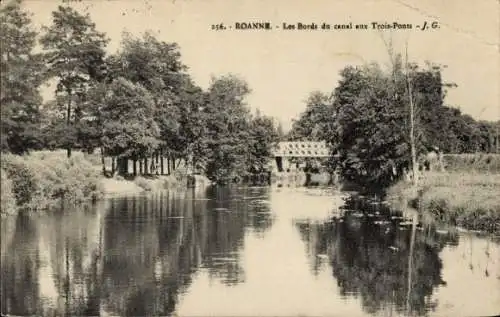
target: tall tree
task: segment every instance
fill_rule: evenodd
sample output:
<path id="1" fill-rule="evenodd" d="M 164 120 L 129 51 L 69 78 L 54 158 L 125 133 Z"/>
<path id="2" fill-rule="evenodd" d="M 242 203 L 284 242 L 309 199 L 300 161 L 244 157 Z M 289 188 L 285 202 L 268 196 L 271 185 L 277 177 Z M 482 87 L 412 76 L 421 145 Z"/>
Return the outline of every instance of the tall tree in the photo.
<path id="1" fill-rule="evenodd" d="M 215 182 L 224 183 L 230 182 L 235 178 L 242 176 L 246 169 L 246 162 L 248 151 L 248 129 L 250 121 L 250 112 L 244 101 L 245 97 L 250 93 L 250 89 L 245 81 L 233 75 L 229 75 L 213 79 L 208 92 L 208 101 L 205 109 L 207 136 L 206 140 L 207 154 L 207 162 L 205 169 L 208 178 Z"/>
<path id="2" fill-rule="evenodd" d="M 56 94 L 64 96 L 65 100 L 67 136 L 69 137 L 66 143 L 68 157 L 71 156 L 71 150 L 74 145 L 72 139 L 76 138 L 77 131 L 73 123 L 77 122 L 86 115 L 85 111 L 82 107 L 86 93 L 95 80 L 100 80 L 103 76 L 102 72 L 104 65 L 105 47 L 108 41 L 104 33 L 97 32 L 95 24 L 91 20 L 89 15 L 83 15 L 70 7 L 59 6 L 57 10 L 52 13 L 52 26 L 43 28 L 44 32 L 41 42 L 46 52 L 45 58 L 48 66 L 48 73 L 51 78 L 57 78 Z"/>
<path id="3" fill-rule="evenodd" d="M 279 140 L 280 136 L 272 118 L 258 114 L 251 120 L 249 128 L 249 143 L 250 143 L 247 163 L 248 167 L 248 172 L 253 173 L 260 173 L 266 170 L 267 166 L 272 155 L 273 148 Z"/>
<path id="4" fill-rule="evenodd" d="M 1 121 L 1 151 L 5 150 L 20 153 L 37 146 L 39 123 L 41 98 L 38 89 L 43 79 L 42 72 L 43 64 L 39 55 L 33 53 L 37 34 L 32 27 L 30 15 L 21 9 L 21 0 L 16 0 L 7 4 L 0 9 L 1 30 L 0 35 L 1 60 L 0 85 Z"/>
<path id="5" fill-rule="evenodd" d="M 299 119 L 293 123 L 292 128 L 288 136 L 288 139 L 293 141 L 298 140 L 321 141 L 326 140 L 328 132 L 334 119 L 334 114 L 329 96 L 319 91 L 316 91 L 311 93 L 306 103 L 306 110 L 301 114 Z"/>
<path id="6" fill-rule="evenodd" d="M 181 104 L 177 106 L 178 116 L 178 128 L 177 132 L 171 140 L 169 148 L 177 156 L 190 164 L 195 170 L 199 170 L 205 165 L 206 151 L 206 117 L 204 112 L 207 96 L 204 92 L 187 78 L 181 91 L 179 97 Z"/>
<path id="7" fill-rule="evenodd" d="M 409 123 L 410 129 L 409 134 L 410 144 L 409 142 L 411 159 L 412 180 L 414 185 L 417 185 L 418 180 L 417 171 L 418 173 L 417 160 L 417 155 L 415 131 L 416 122 L 417 118 L 416 113 L 417 109 L 416 108 L 415 101 L 413 93 L 413 85 L 411 77 L 410 68 L 408 58 L 408 48 L 406 45 L 406 54 L 405 65 L 406 71 L 405 76 L 407 87 L 407 98 L 409 102 Z M 397 77 L 394 79 L 397 80 Z"/>
<path id="8" fill-rule="evenodd" d="M 114 64 L 118 63 L 121 70 L 120 75 L 134 83 L 140 84 L 150 92 L 156 108 L 156 119 L 161 130 L 162 147 L 164 151 L 176 156 L 182 156 L 186 155 L 183 140 L 179 139 L 180 135 L 179 131 L 181 128 L 179 124 L 183 112 L 190 111 L 183 108 L 192 106 L 191 94 L 198 90 L 191 81 L 186 73 L 187 68 L 181 61 L 181 55 L 177 44 L 160 41 L 150 32 L 146 32 L 140 37 L 134 37 L 126 32 L 123 37 L 122 48 L 115 58 Z M 183 97 L 191 100 L 185 101 Z"/>
<path id="9" fill-rule="evenodd" d="M 155 119 L 155 110 L 153 98 L 149 92 L 144 88 L 121 77 L 116 79 L 110 85 L 101 85 L 97 90 L 92 92 L 96 99 L 94 112 L 95 114 L 96 125 L 100 127 L 101 144 L 106 154 L 117 157 L 124 164 L 120 164 L 119 173 L 126 173 L 126 164 L 129 158 L 134 161 L 152 154 L 159 147 L 159 128 Z"/>
<path id="10" fill-rule="evenodd" d="M 338 86 L 335 90 L 335 98 L 334 105 L 336 118 L 334 136 L 330 142 L 337 156 L 336 164 L 344 178 L 364 184 L 385 186 L 390 182 L 393 171 L 408 165 L 409 149 L 404 123 L 406 115 L 403 98 L 394 99 L 394 95 L 405 96 L 404 85 L 395 86 L 392 77 L 383 72 L 377 65 L 369 65 L 361 68 L 346 67 L 341 73 L 342 78 Z M 399 90 L 399 94 L 395 94 L 394 90 Z"/>

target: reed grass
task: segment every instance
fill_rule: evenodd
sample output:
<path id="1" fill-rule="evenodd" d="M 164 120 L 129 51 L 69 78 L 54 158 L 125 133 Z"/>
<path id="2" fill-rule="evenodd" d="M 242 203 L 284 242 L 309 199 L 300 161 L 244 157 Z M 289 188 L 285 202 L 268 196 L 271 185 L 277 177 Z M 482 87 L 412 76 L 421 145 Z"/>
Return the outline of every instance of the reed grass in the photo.
<path id="1" fill-rule="evenodd" d="M 408 205 L 415 207 L 422 212 L 428 213 L 437 221 L 459 226 L 468 229 L 500 233 L 500 173 L 487 173 L 475 171 L 449 171 L 447 172 L 425 172 L 417 187 L 412 186 L 409 182 L 401 181 L 389 189 L 387 193 L 388 200 L 391 206 L 396 209 L 403 209 Z"/>

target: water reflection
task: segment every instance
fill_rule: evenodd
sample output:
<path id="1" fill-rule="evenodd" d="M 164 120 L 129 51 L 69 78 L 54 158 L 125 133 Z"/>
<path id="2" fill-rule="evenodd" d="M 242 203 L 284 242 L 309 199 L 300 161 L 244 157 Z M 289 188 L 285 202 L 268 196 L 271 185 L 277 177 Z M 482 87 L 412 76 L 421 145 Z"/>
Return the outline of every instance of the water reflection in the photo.
<path id="1" fill-rule="evenodd" d="M 2 314 L 52 316 L 151 316 L 255 315 L 287 316 L 301 314 L 306 316 L 339 315 L 404 315 L 408 309 L 412 315 L 455 315 L 461 312 L 490 314 L 500 308 L 500 245 L 490 238 L 420 226 L 414 233 L 400 215 L 390 215 L 379 205 L 349 199 L 344 203 L 345 194 L 322 189 L 284 188 L 255 188 L 212 188 L 205 192 L 170 192 L 108 200 L 92 209 L 70 210 L 45 216 L 20 216 L 2 221 L 1 286 Z M 475 290 L 457 303 L 465 288 Z"/>
<path id="2" fill-rule="evenodd" d="M 1 260 L 2 272 L 1 286 L 2 314 L 6 305 L 11 313 L 18 315 L 33 315 L 37 313 L 39 300 L 38 292 L 38 283 L 37 283 L 39 263 L 39 250 L 36 237 L 37 233 L 37 229 L 30 221 L 28 217 L 18 217 L 16 221 L 11 244 L 7 246 L 8 250 L 2 249 L 2 253 L 6 252 L 9 256 L 3 255 Z"/>
<path id="3" fill-rule="evenodd" d="M 19 216 L 12 230 L 2 228 L 2 265 L 2 313 L 21 315 L 39 315 L 94 316 L 98 315 L 145 316 L 170 315 L 174 309 L 178 295 L 184 292 L 190 284 L 193 273 L 199 268 L 209 268 L 212 278 L 218 278 L 228 285 L 244 281 L 244 273 L 238 259 L 246 226 L 252 228 L 257 232 L 263 233 L 272 225 L 272 217 L 266 202 L 269 196 L 268 189 L 238 189 L 220 188 L 201 195 L 192 191 L 184 192 L 167 192 L 154 195 L 109 200 L 106 205 L 100 205 L 91 210 L 74 210 L 38 217 Z"/>
<path id="4" fill-rule="evenodd" d="M 325 224 L 300 224 L 299 228 L 305 240 L 313 251 L 311 260 L 316 271 L 320 260 L 327 261 L 332 267 L 334 276 L 342 296 L 360 296 L 364 307 L 368 313 L 375 313 L 383 308 L 395 305 L 396 310 L 403 312 L 406 306 L 408 284 L 408 262 L 410 247 L 410 232 L 399 230 L 386 230 L 366 220 L 346 216 L 342 222 L 335 220 Z M 413 251 L 413 267 L 411 279 L 410 310 L 419 315 L 434 307 L 435 303 L 429 301 L 434 289 L 439 286 L 445 284 L 441 277 L 442 264 L 438 254 L 444 245 L 439 243 L 429 244 L 427 238 L 422 235 L 417 235 Z"/>
<path id="5" fill-rule="evenodd" d="M 500 248 L 490 237 L 479 238 L 473 234 L 441 230 L 431 225 L 416 224 L 412 233 L 412 227 L 401 214 L 393 214 L 383 205 L 364 200 L 348 199 L 342 208 L 344 212 L 340 217 L 332 217 L 327 221 L 319 223 L 308 221 L 297 222 L 296 225 L 306 246 L 313 274 L 317 275 L 326 265 L 330 266 L 341 296 L 361 299 L 361 304 L 366 312 L 373 315 L 401 315 L 420 316 L 446 313 L 452 315 L 463 312 L 460 302 L 465 293 L 455 290 L 475 284 L 479 286 L 474 291 L 481 292 L 489 286 L 495 289 L 494 294 L 483 303 L 484 298 L 472 296 L 482 307 L 476 306 L 476 311 L 468 309 L 470 315 L 475 315 L 482 310 L 488 314 L 500 311 L 500 268 L 499 264 Z M 435 293 L 447 293 L 447 282 L 443 275 L 443 259 L 447 261 L 450 256 L 456 257 L 459 253 L 457 246 L 468 251 L 462 251 L 462 258 L 471 261 L 477 261 L 484 270 L 484 277 L 477 274 L 464 274 L 462 282 L 453 278 L 455 284 L 454 299 L 447 298 L 446 305 L 439 305 L 440 297 Z M 451 260 L 447 263 L 452 272 L 463 272 L 467 268 L 473 272 L 474 265 L 463 261 Z M 472 257 L 473 244 L 484 244 L 484 252 Z M 488 268 L 494 266 L 498 279 L 483 279 L 490 276 Z M 491 249 L 495 253 L 496 259 L 491 259 Z M 470 243 L 470 248 L 465 246 Z"/>

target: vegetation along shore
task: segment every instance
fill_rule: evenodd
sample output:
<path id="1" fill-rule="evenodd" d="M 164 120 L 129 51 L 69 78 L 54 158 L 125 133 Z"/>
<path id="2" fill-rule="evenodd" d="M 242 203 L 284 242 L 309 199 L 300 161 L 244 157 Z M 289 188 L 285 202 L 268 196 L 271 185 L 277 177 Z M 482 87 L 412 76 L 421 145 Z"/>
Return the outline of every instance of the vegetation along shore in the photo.
<path id="1" fill-rule="evenodd" d="M 471 230 L 478 230 L 492 233 L 500 234 L 500 204 L 499 200 L 500 186 L 500 154 L 482 154 L 472 155 L 449 155 L 446 161 L 449 163 L 446 171 L 434 171 L 423 173 L 417 187 L 410 181 L 401 180 L 388 189 L 387 196 L 391 207 L 395 209 L 402 209 L 408 206 L 415 208 L 426 216 L 440 223 L 454 225 Z"/>
<path id="2" fill-rule="evenodd" d="M 499 121 L 479 121 L 460 111 L 458 105 L 445 104 L 445 93 L 457 85 L 443 81 L 441 65 L 430 62 L 423 67 L 413 63 L 406 57 L 388 50 L 389 68 L 377 64 L 347 65 L 340 71 L 338 83 L 328 92 L 312 91 L 305 108 L 286 133 L 276 119 L 262 114 L 245 102 L 252 91 L 244 79 L 231 74 L 214 77 L 205 89 L 197 85 L 182 60 L 181 49 L 177 44 L 160 40 L 152 31 L 139 35 L 124 33 L 116 53 L 109 52 L 107 35 L 99 31 L 89 15 L 68 6 L 59 6 L 52 14 L 52 20 L 44 28 L 34 29 L 30 13 L 23 9 L 20 1 L 12 1 L 1 8 L 2 35 L 1 110 L 1 214 L 12 214 L 19 210 L 50 210 L 64 203 L 78 204 L 91 202 L 111 194 L 130 194 L 197 183 L 225 185 L 250 179 L 262 179 L 261 175 L 283 176 L 272 171 L 274 146 L 281 141 L 301 141 L 324 142 L 329 150 L 328 158 L 317 160 L 318 170 L 325 171 L 341 183 L 354 183 L 364 190 L 380 192 L 394 201 L 405 201 L 440 220 L 468 228 L 499 232 Z M 42 98 L 41 89 L 53 89 L 52 98 Z M 313 166 L 307 159 L 296 159 L 292 164 Z"/>
<path id="3" fill-rule="evenodd" d="M 283 134 L 274 119 L 254 111 L 246 104 L 245 99 L 251 91 L 244 80 L 231 74 L 214 77 L 209 87 L 205 90 L 195 84 L 181 58 L 180 49 L 177 44 L 161 41 L 150 31 L 138 36 L 124 33 L 119 50 L 111 55 L 106 49 L 110 39 L 103 33 L 98 31 L 90 16 L 68 6 L 59 6 L 52 14 L 52 22 L 44 28 L 37 29 L 32 25 L 31 13 L 24 9 L 21 1 L 12 1 L 1 7 L 2 38 L 1 106 L 2 196 L 2 214 L 10 214 L 15 209 L 48 210 L 63 201 L 69 203 L 82 203 L 96 200 L 107 194 L 123 194 L 154 190 L 188 182 L 225 184 L 256 174 L 265 173 L 273 145 Z M 44 100 L 40 91 L 47 88 L 47 84 L 54 89 L 52 99 Z"/>

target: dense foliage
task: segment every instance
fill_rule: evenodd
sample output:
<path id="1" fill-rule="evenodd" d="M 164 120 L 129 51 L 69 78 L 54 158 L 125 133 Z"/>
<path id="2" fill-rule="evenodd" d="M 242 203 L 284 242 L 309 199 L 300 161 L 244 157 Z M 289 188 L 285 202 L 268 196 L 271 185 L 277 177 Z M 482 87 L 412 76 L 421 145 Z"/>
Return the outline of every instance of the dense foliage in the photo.
<path id="1" fill-rule="evenodd" d="M 333 123 L 333 107 L 329 96 L 321 92 L 317 91 L 311 93 L 306 103 L 306 110 L 300 115 L 299 119 L 294 121 L 291 130 L 286 138 L 291 141 L 299 141 L 303 140 L 316 141 L 322 141 L 328 139 L 328 131 L 332 128 L 331 124 Z"/>
<path id="2" fill-rule="evenodd" d="M 251 90 L 245 81 L 232 75 L 214 78 L 207 89 L 202 89 L 191 79 L 177 44 L 161 41 L 150 32 L 137 36 L 125 33 L 120 48 L 113 54 L 106 53 L 107 35 L 99 31 L 89 15 L 83 15 L 71 7 L 59 6 L 52 14 L 51 24 L 42 28 L 40 34 L 32 28 L 29 14 L 21 9 L 20 1 L 16 0 L 1 8 L 2 33 L 1 86 L 2 122 L 1 151 L 21 154 L 33 149 L 66 149 L 69 157 L 73 148 L 91 152 L 99 148 L 103 156 L 114 156 L 117 160 L 119 173 L 127 172 L 127 159 L 138 163 L 159 156 L 167 157 L 175 168 L 181 161 L 192 170 L 206 175 L 215 182 L 223 183 L 265 171 L 273 144 L 283 136 L 282 128 L 270 118 L 252 114 L 245 100 Z M 400 57 L 395 57 L 392 70 L 384 71 L 377 64 L 358 67 L 347 66 L 342 72 L 338 86 L 330 95 L 319 92 L 311 93 L 305 110 L 286 137 L 290 140 L 324 140 L 331 144 L 333 157 L 332 165 L 346 179 L 368 184 L 386 185 L 408 168 L 410 161 L 410 121 L 415 126 L 415 153 L 419 156 L 436 147 L 445 153 L 498 152 L 498 131 L 500 123 L 477 121 L 455 108 L 444 105 L 445 88 L 450 87 L 441 81 L 441 68 L 433 65 L 404 67 Z M 56 82 L 54 99 L 43 102 L 38 90 L 46 82 Z M 410 120 L 408 105 L 411 99 L 415 105 L 414 120 Z M 38 42 L 41 53 L 33 53 Z"/>
<path id="3" fill-rule="evenodd" d="M 13 188 L 12 181 L 7 177 L 6 172 L 2 169 L 0 172 L 0 181 L 1 179 L 0 188 L 0 216 L 6 214 L 14 214 L 16 210 L 16 202 L 15 197 L 13 192 Z"/>
<path id="4" fill-rule="evenodd" d="M 413 64 L 404 70 L 401 58 L 397 56 L 393 69 L 384 72 L 377 64 L 355 67 L 349 66 L 342 70 L 339 84 L 330 97 L 320 92 L 313 92 L 307 103 L 306 109 L 295 123 L 287 137 L 291 140 L 325 140 L 331 145 L 333 157 L 330 164 L 346 179 L 364 185 L 385 187 L 401 176 L 402 172 L 410 167 L 410 96 L 408 88 L 409 83 L 412 92 L 411 97 L 414 104 L 414 142 L 417 157 L 437 148 L 444 153 L 496 152 L 498 145 L 498 128 L 500 123 L 477 121 L 461 113 L 458 109 L 444 105 L 445 89 L 455 85 L 442 83 L 441 68 L 432 64 L 422 69 Z"/>
<path id="5" fill-rule="evenodd" d="M 2 151 L 10 151 L 16 153 L 22 153 L 29 148 L 34 148 L 38 146 L 35 132 L 40 119 L 39 107 L 42 101 L 38 89 L 42 81 L 42 75 L 43 65 L 41 56 L 33 52 L 35 47 L 37 34 L 30 24 L 30 17 L 28 13 L 19 10 L 20 1 L 15 1 L 0 8 L 1 24 L 0 40 L 1 46 L 0 96 L 1 112 L 1 132 L 0 145 Z"/>
<path id="6" fill-rule="evenodd" d="M 62 157 L 57 153 L 46 151 L 42 151 L 23 156 L 8 154 L 3 154 L 1 158 L 2 172 L 2 185 L 6 184 L 8 188 L 2 188 L 2 196 L 8 197 L 13 194 L 16 208 L 28 210 L 42 210 L 54 207 L 62 203 L 75 204 L 96 200 L 103 194 L 99 184 L 99 171 L 81 155 L 73 155 L 69 160 Z"/>
<path id="7" fill-rule="evenodd" d="M 271 118 L 259 115 L 254 116 L 245 101 L 250 89 L 244 80 L 231 75 L 214 78 L 209 88 L 204 90 L 197 86 L 189 76 L 187 67 L 182 63 L 180 49 L 176 43 L 163 42 L 149 32 L 136 37 L 125 32 L 119 51 L 113 54 L 106 54 L 107 35 L 97 30 L 89 15 L 83 15 L 71 7 L 59 6 L 52 14 L 51 24 L 42 28 L 40 36 L 32 28 L 29 14 L 22 10 L 20 1 L 14 1 L 1 9 L 2 24 L 2 50 L 2 152 L 22 153 L 34 149 L 66 149 L 69 158 L 74 148 L 90 152 L 100 148 L 102 154 L 117 158 L 119 172 L 126 173 L 127 160 L 138 161 L 159 156 L 168 157 L 174 168 L 182 161 L 196 171 L 207 175 L 212 181 L 223 183 L 243 177 L 249 173 L 259 173 L 265 171 L 272 147 L 280 132 Z M 55 99 L 43 103 L 37 91 L 44 82 L 56 82 Z M 39 40 L 42 51 L 39 55 L 31 53 Z"/>

